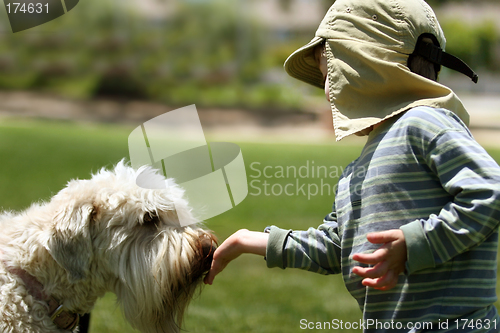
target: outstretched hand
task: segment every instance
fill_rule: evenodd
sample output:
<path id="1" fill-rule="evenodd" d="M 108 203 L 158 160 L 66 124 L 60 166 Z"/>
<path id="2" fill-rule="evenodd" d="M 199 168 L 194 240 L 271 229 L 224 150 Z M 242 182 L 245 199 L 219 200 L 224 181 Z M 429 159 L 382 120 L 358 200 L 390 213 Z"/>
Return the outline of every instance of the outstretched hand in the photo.
<path id="1" fill-rule="evenodd" d="M 365 254 L 357 253 L 353 255 L 353 259 L 361 263 L 368 264 L 374 266 L 364 268 L 359 266 L 353 267 L 353 272 L 359 276 L 364 278 L 362 284 L 366 286 L 381 290 L 388 290 L 397 285 L 399 273 L 404 272 L 407 255 L 405 238 L 402 230 L 396 229 L 386 231 L 367 234 L 367 238 L 370 243 L 377 244 L 384 244 L 372 254 Z"/>
<path id="2" fill-rule="evenodd" d="M 265 256 L 267 244 L 268 236 L 266 233 L 250 231 L 242 228 L 230 236 L 216 249 L 213 255 L 213 259 L 210 270 L 204 278 L 204 284 L 212 284 L 215 277 L 218 274 L 232 261 L 244 253 L 250 253 Z"/>

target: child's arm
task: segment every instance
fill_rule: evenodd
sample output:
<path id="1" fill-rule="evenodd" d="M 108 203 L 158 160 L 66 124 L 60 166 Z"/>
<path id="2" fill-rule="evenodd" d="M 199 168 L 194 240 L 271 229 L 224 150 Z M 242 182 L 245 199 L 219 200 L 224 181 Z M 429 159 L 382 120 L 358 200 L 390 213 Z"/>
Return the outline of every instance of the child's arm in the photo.
<path id="1" fill-rule="evenodd" d="M 335 211 L 326 216 L 322 224 L 317 228 L 310 228 L 305 231 L 296 231 L 280 229 L 276 227 L 272 226 L 266 253 L 268 267 L 291 268 L 297 268 L 321 274 L 337 274 L 341 272 L 341 245 Z"/>
<path id="2" fill-rule="evenodd" d="M 454 129 L 447 129 L 441 131 L 432 138 L 422 151 L 422 155 L 425 159 L 427 164 L 439 180 L 444 190 L 454 198 L 439 211 L 425 219 L 416 220 L 400 227 L 406 237 L 407 257 L 406 273 L 408 274 L 425 269 L 436 267 L 477 246 L 496 233 L 500 223 L 500 169 L 498 165 L 486 152 L 482 147 L 463 131 L 458 131 Z"/>
<path id="3" fill-rule="evenodd" d="M 288 267 L 299 268 L 324 274 L 340 273 L 340 241 L 337 231 L 336 217 L 335 213 L 331 213 L 325 219 L 323 224 L 317 229 L 311 228 L 306 231 L 295 231 L 280 229 L 273 226 L 270 233 L 255 232 L 244 229 L 238 231 L 226 239 L 217 249 L 214 253 L 211 269 L 204 279 L 205 284 L 212 284 L 215 277 L 220 272 L 232 261 L 244 253 L 258 254 L 267 257 L 267 266 L 284 268 Z"/>

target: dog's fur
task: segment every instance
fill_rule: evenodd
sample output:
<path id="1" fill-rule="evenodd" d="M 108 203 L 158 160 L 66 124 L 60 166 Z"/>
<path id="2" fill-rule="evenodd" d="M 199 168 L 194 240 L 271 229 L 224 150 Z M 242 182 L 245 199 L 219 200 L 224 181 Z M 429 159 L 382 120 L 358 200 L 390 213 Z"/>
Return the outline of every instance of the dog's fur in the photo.
<path id="1" fill-rule="evenodd" d="M 136 185 L 137 172 L 121 161 L 112 171 L 102 169 L 89 180 L 73 180 L 47 203 L 35 204 L 22 213 L 4 213 L 0 215 L 0 332 L 38 332 L 42 333 L 63 332 L 54 325 L 49 317 L 46 303 L 29 294 L 22 280 L 12 272 L 16 269 L 23 270 L 35 278 L 43 285 L 45 294 L 53 296 L 61 302 L 67 310 L 81 314 L 89 312 L 98 298 L 108 291 L 114 292 L 123 308 L 125 316 L 132 326 L 143 332 L 178 332 L 184 311 L 203 275 L 209 269 L 215 237 L 196 223 L 181 227 L 178 221 L 177 213 L 195 222 L 181 189 L 169 178 L 167 190 L 142 188 Z"/>

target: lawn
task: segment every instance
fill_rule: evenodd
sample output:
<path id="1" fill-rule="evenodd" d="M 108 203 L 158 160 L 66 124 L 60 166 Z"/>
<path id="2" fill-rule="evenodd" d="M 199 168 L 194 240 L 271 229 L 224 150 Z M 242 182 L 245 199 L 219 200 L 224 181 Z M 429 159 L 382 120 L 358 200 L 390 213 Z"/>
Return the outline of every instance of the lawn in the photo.
<path id="1" fill-rule="evenodd" d="M 339 276 L 324 276 L 297 270 L 267 269 L 263 259 L 247 255 L 240 258 L 230 265 L 216 279 L 212 286 L 206 286 L 191 304 L 185 319 L 184 327 L 187 332 L 301 332 L 301 319 L 308 322 L 340 320 L 347 322 L 359 321 L 361 314 L 355 302 L 347 292 Z M 212 229 L 221 240 L 240 228 L 262 230 L 268 225 L 274 224 L 284 228 L 301 229 L 319 225 L 331 206 L 334 186 L 342 169 L 359 154 L 361 147 L 342 144 L 305 145 L 241 143 L 235 138 L 242 150 L 250 185 L 248 197 L 237 207 L 206 222 L 207 227 Z M 0 206 L 4 209 L 21 210 L 34 201 L 47 200 L 72 178 L 85 178 L 103 166 L 110 166 L 128 155 L 127 138 L 132 128 L 112 125 L 84 125 L 67 122 L 53 122 L 38 120 L 5 120 L 0 120 Z M 124 320 L 114 302 L 114 295 L 108 293 L 96 306 L 92 314 L 91 333 L 134 332 Z M 488 150 L 499 162 L 500 150 Z M 345 332 L 360 332 L 355 330 L 341 330 Z"/>

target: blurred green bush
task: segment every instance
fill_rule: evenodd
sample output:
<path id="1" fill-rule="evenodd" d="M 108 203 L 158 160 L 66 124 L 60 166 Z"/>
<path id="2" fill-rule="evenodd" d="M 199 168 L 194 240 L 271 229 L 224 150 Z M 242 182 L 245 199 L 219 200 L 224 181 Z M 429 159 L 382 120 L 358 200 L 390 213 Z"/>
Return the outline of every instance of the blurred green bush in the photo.
<path id="1" fill-rule="evenodd" d="M 181 106 L 195 103 L 199 106 L 299 109 L 304 105 L 303 97 L 287 85 L 282 84 L 282 79 L 271 76 L 271 69 L 281 67 L 286 57 L 311 36 L 298 38 L 292 31 L 280 32 L 265 28 L 250 18 L 241 2 L 226 0 L 200 1 L 177 1 L 175 9 L 163 19 L 146 16 L 127 6 L 130 1 L 106 0 L 88 0 L 80 2 L 74 10 L 59 18 L 39 27 L 12 34 L 5 15 L 0 15 L 0 24 L 4 33 L 0 33 L 0 89 L 37 89 L 75 98 L 91 98 L 107 96 L 155 100 L 174 106 Z M 481 22 L 474 26 L 468 26 L 462 20 L 442 21 L 443 28 L 448 39 L 447 50 L 466 61 L 475 69 L 500 70 L 499 47 L 499 35 L 493 22 Z"/>
<path id="2" fill-rule="evenodd" d="M 474 69 L 493 70 L 500 70 L 500 54 L 498 50 L 500 45 L 500 37 L 494 22 L 488 20 L 484 20 L 474 25 L 468 24 L 457 18 L 444 21 L 441 24 L 447 40 L 446 51 L 462 59 Z"/>
<path id="3" fill-rule="evenodd" d="M 155 100 L 174 105 L 183 105 L 195 103 L 201 106 L 298 108 L 302 102 L 299 96 L 287 93 L 286 88 L 263 78 L 263 74 L 275 63 L 285 60 L 268 59 L 276 54 L 268 50 L 268 32 L 242 12 L 237 3 L 225 0 L 202 2 L 178 2 L 175 12 L 163 19 L 156 19 L 139 15 L 119 2 L 108 0 L 88 0 L 81 2 L 75 10 L 45 25 L 14 34 L 10 33 L 8 22 L 2 21 L 3 30 L 7 32 L 0 35 L 0 89 L 36 89 L 53 92 L 74 98 L 90 98 L 100 96 L 113 96 Z"/>

